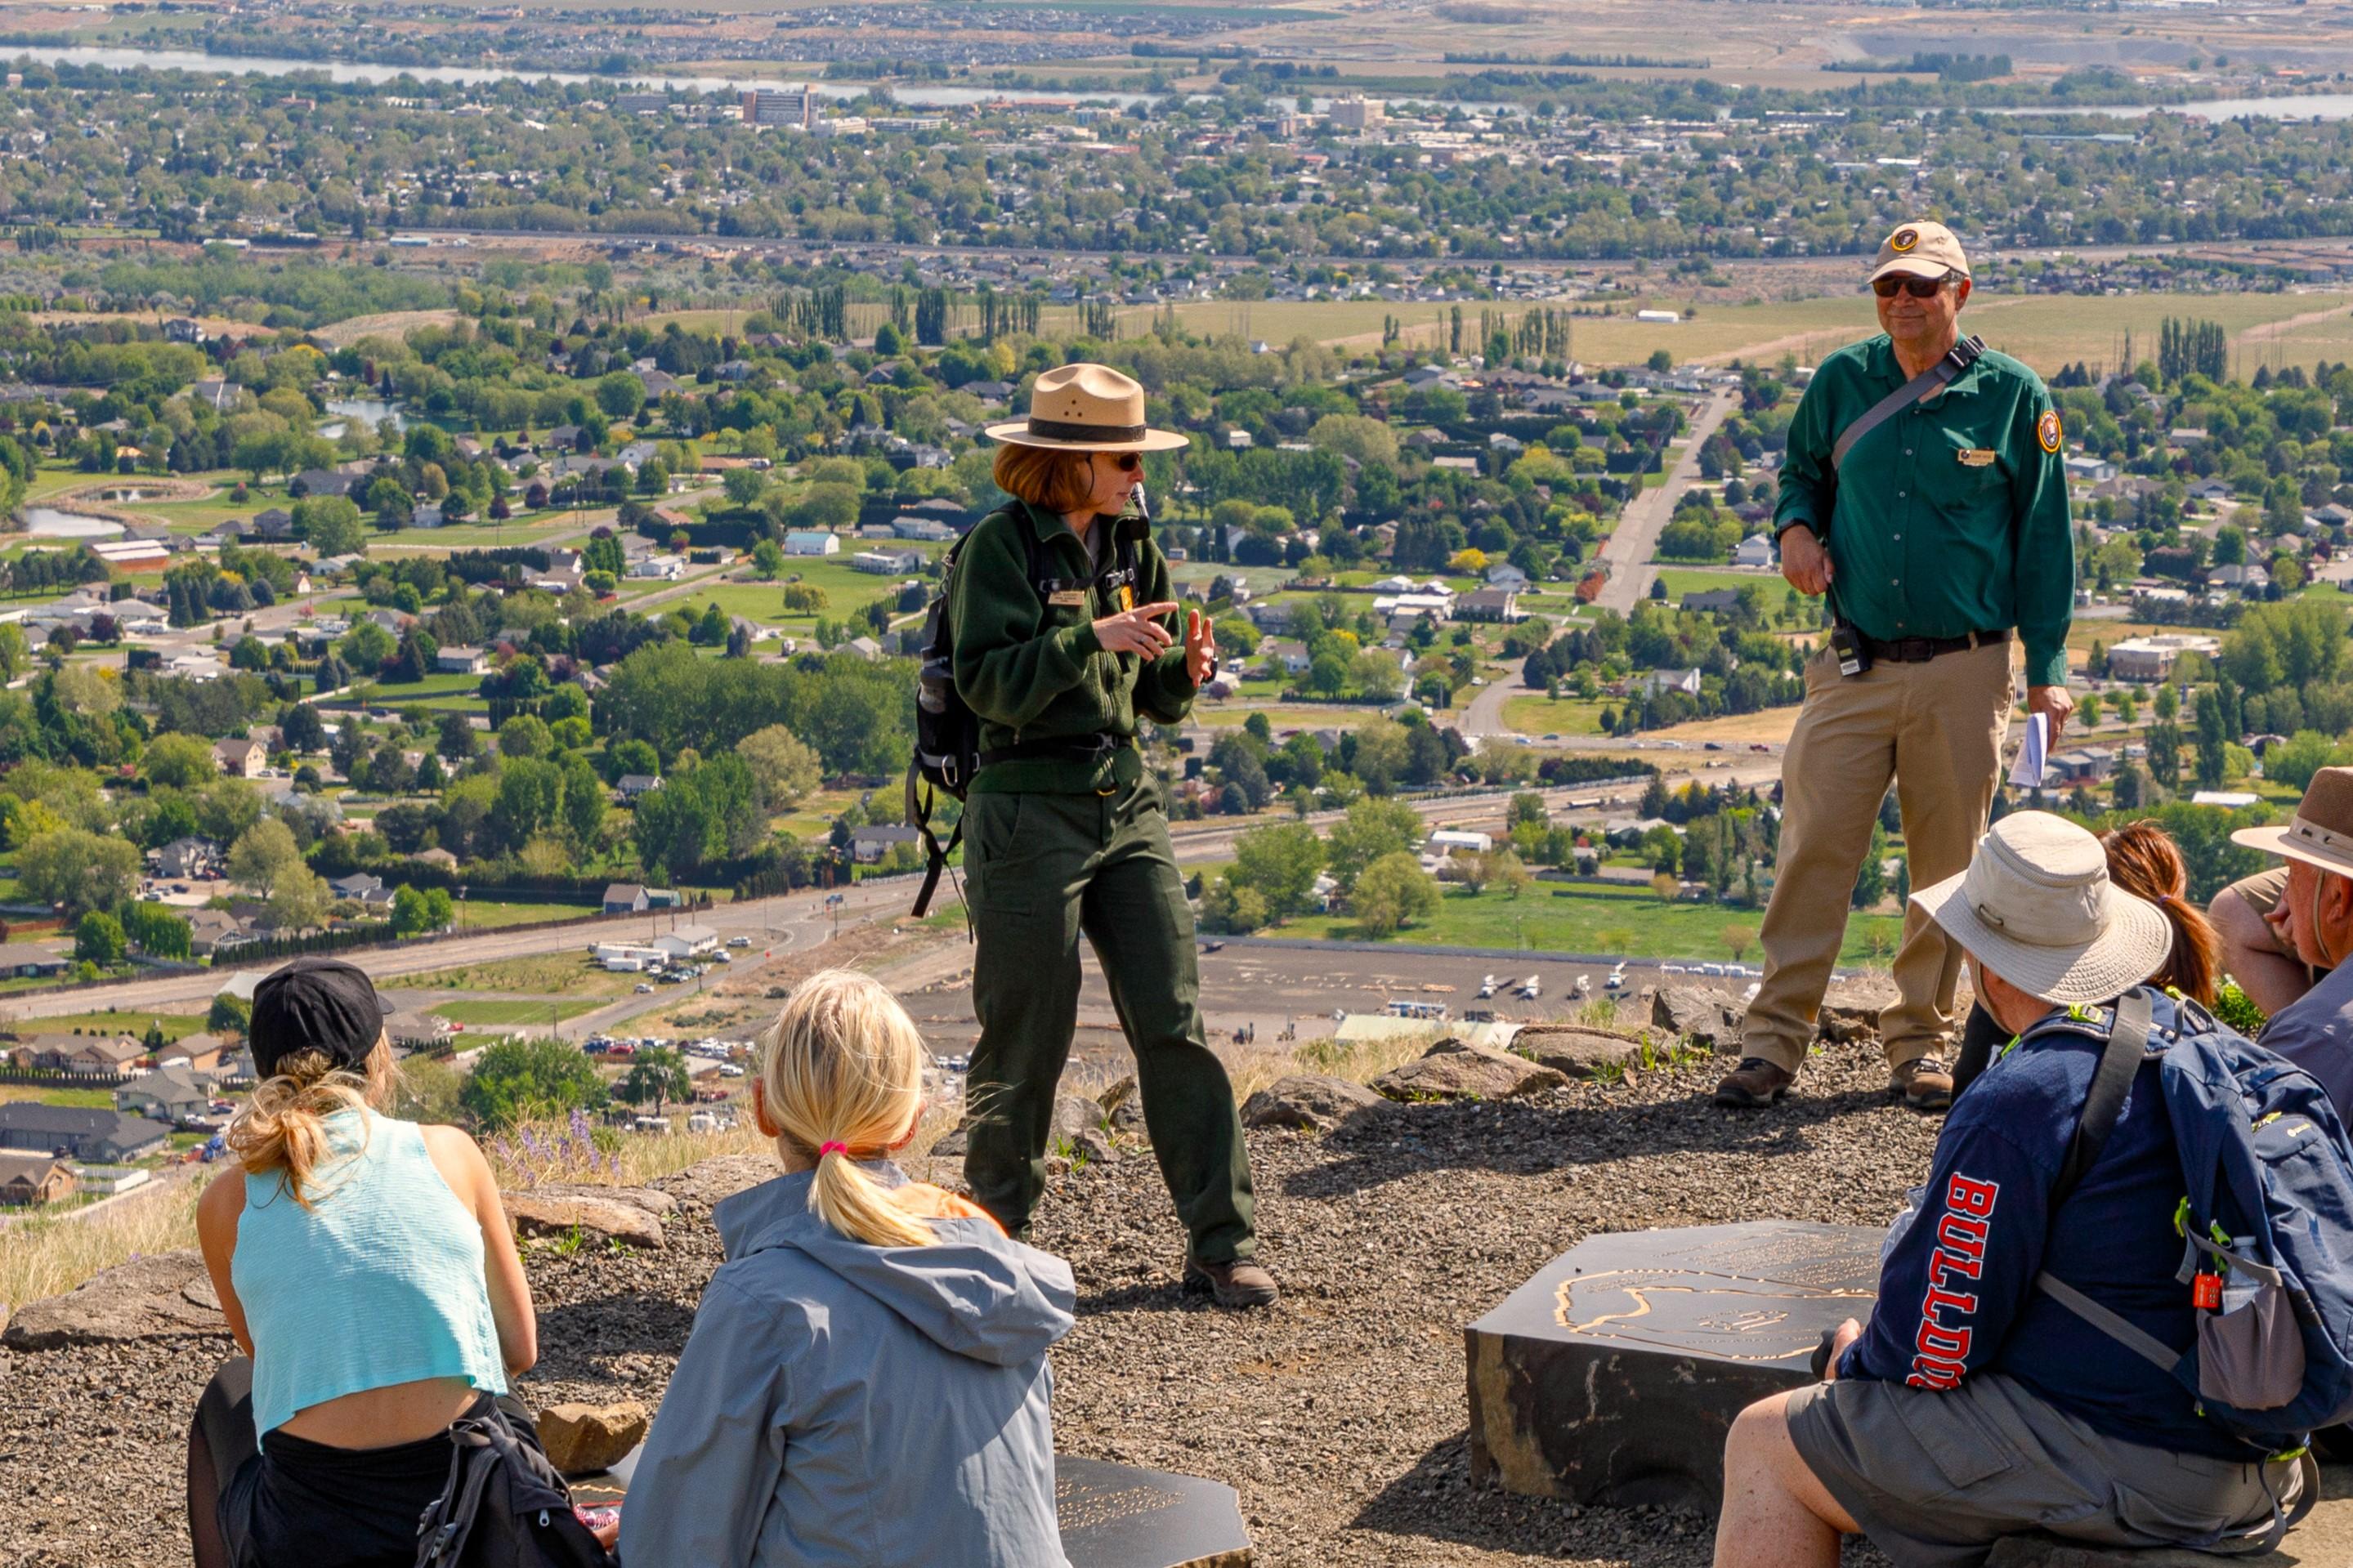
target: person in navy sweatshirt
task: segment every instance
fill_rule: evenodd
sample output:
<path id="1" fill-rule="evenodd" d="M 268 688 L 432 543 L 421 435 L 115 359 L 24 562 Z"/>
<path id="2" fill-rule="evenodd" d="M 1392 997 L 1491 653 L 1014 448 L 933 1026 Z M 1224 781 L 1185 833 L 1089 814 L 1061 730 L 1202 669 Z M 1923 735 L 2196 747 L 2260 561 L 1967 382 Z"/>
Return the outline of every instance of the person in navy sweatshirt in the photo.
<path id="1" fill-rule="evenodd" d="M 1903 1568 L 1977 1568 L 2000 1537 L 2037 1530 L 2101 1545 L 2219 1548 L 2262 1536 L 2301 1484 L 2293 1463 L 2251 1461 L 2246 1446 L 2201 1419 L 2188 1390 L 2036 1288 L 2045 1269 L 2166 1344 L 2188 1345 L 2194 1332 L 2190 1288 L 2176 1280 L 2183 1246 L 2172 1225 L 2181 1184 L 2174 1136 L 2153 1061 L 2141 1068 L 2105 1149 L 2053 1214 L 2051 1205 L 2120 997 L 2137 991 L 2149 998 L 2158 1031 L 2172 1025 L 2173 1000 L 2141 984 L 2168 956 L 2172 929 L 2158 908 L 2113 887 L 2098 839 L 2056 816 L 2028 811 L 2006 816 L 1983 837 L 1968 869 L 1913 897 L 1969 955 L 1978 998 L 2011 1041 L 1952 1108 L 1917 1209 L 1888 1248 L 1869 1326 L 1849 1321 L 1835 1336 L 1827 1382 L 1749 1405 L 1728 1436 L 1715 1568 L 1835 1568 L 1841 1534 L 1862 1533 Z"/>

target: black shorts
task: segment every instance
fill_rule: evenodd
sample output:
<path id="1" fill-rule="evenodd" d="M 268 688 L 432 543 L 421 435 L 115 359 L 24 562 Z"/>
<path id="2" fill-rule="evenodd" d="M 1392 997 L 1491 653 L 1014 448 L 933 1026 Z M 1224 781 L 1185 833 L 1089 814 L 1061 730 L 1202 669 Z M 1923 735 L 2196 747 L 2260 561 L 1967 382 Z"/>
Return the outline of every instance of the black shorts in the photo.
<path id="1" fill-rule="evenodd" d="M 261 1448 L 253 1427 L 250 1363 L 239 1358 L 217 1373 L 200 1401 L 195 1425 L 222 1483 L 216 1515 L 234 1568 L 415 1568 L 420 1518 L 446 1488 L 453 1462 L 452 1444 L 444 1434 L 383 1448 L 342 1449 L 309 1441 L 281 1431 Z M 525 1431 L 530 1422 L 521 1405 L 480 1394 L 466 1414 L 480 1415 L 497 1404 Z"/>

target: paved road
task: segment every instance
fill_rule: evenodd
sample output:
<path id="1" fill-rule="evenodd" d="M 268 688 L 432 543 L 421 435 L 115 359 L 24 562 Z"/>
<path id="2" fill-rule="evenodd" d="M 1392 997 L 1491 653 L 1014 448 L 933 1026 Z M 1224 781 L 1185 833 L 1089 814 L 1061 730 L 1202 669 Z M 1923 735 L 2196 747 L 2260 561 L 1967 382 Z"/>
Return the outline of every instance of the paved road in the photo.
<path id="1" fill-rule="evenodd" d="M 549 928 L 509 928 L 431 943 L 363 951 L 345 955 L 354 964 L 379 980 L 443 968 L 554 952 L 584 951 L 596 942 L 650 938 L 672 923 L 702 923 L 724 937 L 744 934 L 761 950 L 780 952 L 817 946 L 840 923 L 895 915 L 911 906 L 916 884 L 911 878 L 869 881 L 840 890 L 843 901 L 838 916 L 826 907 L 823 889 L 719 905 L 706 910 L 628 917 Z M 173 1008 L 210 1000 L 237 965 L 63 992 L 21 994 L 7 999 L 5 1010 L 23 1020 L 113 1009 L 135 1012 Z M 1499 828 L 1504 819 L 1510 791 L 1428 798 L 1409 802 L 1433 827 Z M 1173 836 L 1178 861 L 1197 865 L 1230 858 L 1239 834 L 1283 817 L 1261 817 L 1178 825 Z M 1715 783 L 1768 784 L 1778 776 L 1778 760 L 1725 757 L 1726 768 L 1704 770 L 1698 756 L 1661 757 L 1662 766 Z M 1582 813 L 1596 819 L 1639 798 L 1639 789 L 1599 790 L 1587 784 L 1540 790 L 1555 814 L 1567 814 L 1572 800 L 1602 801 Z M 612 1021 L 612 1007 L 571 1023 L 582 1030 Z M 1345 814 L 1328 810 L 1303 819 L 1325 826 Z"/>
<path id="2" fill-rule="evenodd" d="M 1609 574 L 1594 603 L 1624 613 L 1630 611 L 1648 591 L 1657 571 L 1651 563 L 1661 531 L 1672 518 L 1676 502 L 1698 476 L 1700 448 L 1737 404 L 1737 394 L 1728 391 L 1714 393 L 1691 425 L 1683 453 L 1661 486 L 1646 489 L 1627 504 L 1614 531 L 1601 546 L 1600 558 L 1609 563 Z"/>
<path id="3" fill-rule="evenodd" d="M 1466 740 L 1490 736 L 1511 736 L 1514 733 L 1504 720 L 1504 704 L 1513 697 L 1532 694 L 1521 680 L 1525 659 L 1503 660 L 1500 673 L 1490 678 L 1490 684 L 1480 690 L 1461 716 L 1459 726 Z"/>

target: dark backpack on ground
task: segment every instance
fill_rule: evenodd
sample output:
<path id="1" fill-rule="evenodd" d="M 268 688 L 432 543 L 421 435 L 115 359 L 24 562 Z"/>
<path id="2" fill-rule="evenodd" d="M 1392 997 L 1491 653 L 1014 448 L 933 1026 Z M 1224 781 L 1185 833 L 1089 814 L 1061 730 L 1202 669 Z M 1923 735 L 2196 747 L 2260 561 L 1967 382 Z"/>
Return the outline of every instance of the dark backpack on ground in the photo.
<path id="1" fill-rule="evenodd" d="M 2045 1270 L 2036 1287 L 2123 1345 L 2162 1369 L 2196 1396 L 2201 1415 L 2269 1456 L 2302 1451 L 2310 1432 L 2353 1417 L 2353 1147 L 2328 1094 L 2307 1071 L 2234 1033 L 2191 1000 L 2174 996 L 2170 1028 L 2154 1026 L 2151 992 L 2143 987 L 2123 997 L 2113 1014 L 2080 1007 L 2027 1032 L 2023 1039 L 2063 1029 L 2106 1037 L 2070 1158 L 2052 1197 L 2054 1213 L 2112 1134 L 2138 1067 L 2154 1058 L 2179 1152 L 2185 1191 L 2175 1222 L 2186 1243 L 2179 1279 L 2200 1302 L 2195 1342 L 2184 1350 L 2167 1345 Z"/>
<path id="2" fill-rule="evenodd" d="M 614 1568 L 614 1560 L 575 1514 L 567 1489 L 533 1435 L 512 1425 L 496 1405 L 480 1415 L 459 1418 L 448 1431 L 454 1447 L 449 1476 L 442 1493 L 420 1519 L 416 1568 Z"/>
<path id="3" fill-rule="evenodd" d="M 944 557 L 941 588 L 926 608 L 918 669 L 914 752 L 905 780 L 904 821 L 918 831 L 927 858 L 924 877 L 912 910 L 916 919 L 925 915 L 950 858 L 960 844 L 963 829 L 961 816 L 944 846 L 937 838 L 932 821 L 941 793 L 964 802 L 974 776 L 984 763 L 1029 750 L 1019 744 L 984 757 L 980 746 L 981 722 L 955 688 L 954 634 L 949 607 L 955 566 L 973 533 L 967 533 Z M 1042 604 L 1056 591 L 1101 584 L 1133 585 L 1136 580 L 1136 532 L 1124 526 L 1118 532 L 1115 569 L 1103 576 L 1066 581 L 1050 576 L 1037 531 L 1026 525 L 1018 529 L 1026 552 L 1025 574 Z M 1039 754 L 1062 743 L 1043 742 Z"/>

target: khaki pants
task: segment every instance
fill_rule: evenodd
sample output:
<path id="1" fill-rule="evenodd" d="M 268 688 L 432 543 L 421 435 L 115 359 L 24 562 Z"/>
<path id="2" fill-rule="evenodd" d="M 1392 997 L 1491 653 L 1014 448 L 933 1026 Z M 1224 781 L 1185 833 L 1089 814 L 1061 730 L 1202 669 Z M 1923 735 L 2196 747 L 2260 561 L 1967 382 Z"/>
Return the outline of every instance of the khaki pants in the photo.
<path id="1" fill-rule="evenodd" d="M 1744 1024 L 1744 1052 L 1796 1072 L 1814 1036 L 1819 1007 L 1843 942 L 1851 898 L 1890 778 L 1895 784 L 1913 887 L 1921 889 L 1965 868 L 1987 824 L 2012 700 L 2011 643 L 2003 642 L 1915 663 L 1876 662 L 1860 677 L 1843 678 L 1826 647 L 1806 666 L 1807 694 L 1785 757 L 1777 875 L 1761 931 L 1766 972 Z M 1916 910 L 1908 908 L 1894 971 L 1901 1003 L 1882 1016 L 1882 1036 L 1891 1067 L 1899 1067 L 1938 1049 L 1949 1027 L 1962 952 Z"/>

